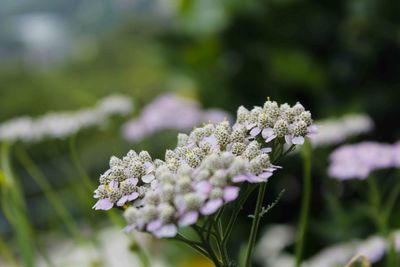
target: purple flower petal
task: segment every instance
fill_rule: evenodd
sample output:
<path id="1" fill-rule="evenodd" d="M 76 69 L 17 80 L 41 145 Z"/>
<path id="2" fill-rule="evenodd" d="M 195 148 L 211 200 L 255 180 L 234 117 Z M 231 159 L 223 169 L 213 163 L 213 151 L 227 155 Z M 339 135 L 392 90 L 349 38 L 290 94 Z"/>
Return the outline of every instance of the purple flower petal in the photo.
<path id="1" fill-rule="evenodd" d="M 272 128 L 267 128 L 263 129 L 262 133 L 262 137 L 265 139 L 267 139 L 273 136 L 274 134 L 274 132 Z"/>
<path id="2" fill-rule="evenodd" d="M 200 212 L 204 215 L 209 215 L 215 213 L 222 205 L 224 200 L 220 199 L 209 200 L 202 208 L 201 206 Z"/>
<path id="3" fill-rule="evenodd" d="M 251 183 L 259 183 L 264 181 L 262 178 L 256 175 L 250 175 L 249 174 L 248 179 L 247 181 Z"/>
<path id="4" fill-rule="evenodd" d="M 285 140 L 288 145 L 292 145 L 292 136 L 288 135 L 285 135 Z"/>
<path id="5" fill-rule="evenodd" d="M 232 182 L 237 183 L 243 182 L 248 180 L 248 176 L 246 175 L 237 175 L 232 178 Z"/>
<path id="6" fill-rule="evenodd" d="M 313 134 L 311 135 L 316 134 L 318 133 L 318 127 L 314 124 L 309 126 L 308 125 L 308 129 L 307 127 L 308 134 Z"/>
<path id="7" fill-rule="evenodd" d="M 198 183 L 194 186 L 196 192 L 203 195 L 208 195 L 208 194 L 212 189 L 212 185 L 207 181 L 202 181 Z"/>
<path id="8" fill-rule="evenodd" d="M 297 136 L 293 138 L 292 141 L 293 144 L 300 145 L 304 144 L 304 137 L 300 136 Z"/>
<path id="9" fill-rule="evenodd" d="M 119 200 L 118 199 L 117 206 L 122 206 L 126 203 L 128 199 L 128 195 L 124 195 L 126 196 L 122 196 Z"/>
<path id="10" fill-rule="evenodd" d="M 118 187 L 118 182 L 114 180 L 112 180 L 108 185 L 110 189 L 114 189 Z"/>
<path id="11" fill-rule="evenodd" d="M 264 172 L 259 175 L 257 176 L 264 181 L 267 181 L 269 177 L 270 177 L 274 174 L 271 172 Z"/>
<path id="12" fill-rule="evenodd" d="M 142 178 L 141 178 L 144 183 L 149 183 L 154 180 L 155 176 L 151 174 L 147 174 L 147 175 L 142 176 Z"/>
<path id="13" fill-rule="evenodd" d="M 258 135 L 262 130 L 262 129 L 258 127 L 254 127 L 250 132 L 250 135 L 254 137 Z"/>
<path id="14" fill-rule="evenodd" d="M 258 124 L 256 123 L 247 123 L 246 125 L 246 129 L 249 130 L 253 128 Z"/>
<path id="15" fill-rule="evenodd" d="M 139 193 L 138 192 L 134 192 L 132 193 L 127 196 L 127 200 L 130 201 L 132 201 L 138 198 L 139 197 Z"/>
<path id="16" fill-rule="evenodd" d="M 223 197 L 226 202 L 229 202 L 234 200 L 238 197 L 240 188 L 238 187 L 232 186 L 228 186 L 224 188 L 224 195 Z"/>
<path id="17" fill-rule="evenodd" d="M 155 168 L 154 164 L 153 164 L 150 162 L 146 162 L 145 161 L 144 166 L 146 170 L 146 174 L 148 174 L 155 170 Z"/>
<path id="18" fill-rule="evenodd" d="M 179 226 L 183 227 L 188 226 L 193 224 L 197 221 L 199 216 L 198 212 L 194 211 L 184 214 L 180 219 L 179 222 Z"/>
<path id="19" fill-rule="evenodd" d="M 153 232 L 159 229 L 162 225 L 162 221 L 160 220 L 155 220 L 151 221 L 151 222 L 147 224 L 146 230 L 149 232 Z"/>
<path id="20" fill-rule="evenodd" d="M 259 149 L 261 150 L 261 152 L 265 153 L 269 153 L 273 150 L 271 149 L 273 148 L 267 147 Z"/>
<path id="21" fill-rule="evenodd" d="M 97 202 L 93 207 L 95 210 L 108 210 L 112 208 L 114 204 L 115 203 L 113 203 L 107 198 L 103 199 L 102 199 L 98 201 Z"/>
<path id="22" fill-rule="evenodd" d="M 177 233 L 177 227 L 173 224 L 168 224 L 153 232 L 153 233 L 156 237 L 161 238 L 166 237 L 166 238 L 170 237 L 174 237 Z"/>
<path id="23" fill-rule="evenodd" d="M 136 186 L 138 182 L 138 179 L 134 178 L 129 178 L 124 181 L 127 181 L 134 186 Z"/>

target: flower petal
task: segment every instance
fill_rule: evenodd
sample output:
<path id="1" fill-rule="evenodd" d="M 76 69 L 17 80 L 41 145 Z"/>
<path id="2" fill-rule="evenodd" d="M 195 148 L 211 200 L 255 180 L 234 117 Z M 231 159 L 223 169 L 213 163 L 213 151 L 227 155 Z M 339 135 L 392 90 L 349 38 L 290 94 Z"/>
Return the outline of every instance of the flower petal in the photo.
<path id="1" fill-rule="evenodd" d="M 248 176 L 246 175 L 237 175 L 233 177 L 232 178 L 232 182 L 237 183 L 243 182 L 248 180 Z"/>
<path id="2" fill-rule="evenodd" d="M 300 136 L 297 136 L 293 138 L 292 141 L 293 144 L 300 145 L 304 144 L 304 137 Z"/>
<path id="3" fill-rule="evenodd" d="M 193 224 L 197 221 L 199 216 L 198 212 L 194 211 L 184 214 L 180 219 L 179 222 L 179 226 L 183 227 L 188 226 Z"/>
<path id="4" fill-rule="evenodd" d="M 126 196 L 122 196 L 119 200 L 118 199 L 117 206 L 122 206 L 126 203 L 128 199 L 128 195 L 124 195 Z"/>
<path id="5" fill-rule="evenodd" d="M 174 237 L 177 233 L 177 227 L 173 224 L 170 224 L 163 226 L 159 229 L 153 232 L 153 233 L 156 237 L 161 238 L 166 237 L 166 238 L 170 237 Z"/>
<path id="6" fill-rule="evenodd" d="M 155 170 L 155 166 L 151 163 L 150 162 L 146 162 L 145 161 L 144 166 L 146 170 L 146 174 L 148 174 Z"/>
<path id="7" fill-rule="evenodd" d="M 264 172 L 259 175 L 257 176 L 264 181 L 267 181 L 269 177 L 270 177 L 274 174 L 271 172 Z"/>
<path id="8" fill-rule="evenodd" d="M 155 176 L 151 174 L 147 174 L 147 175 L 142 176 L 142 178 L 141 178 L 144 183 L 149 183 L 154 180 Z"/>
<path id="9" fill-rule="evenodd" d="M 151 222 L 147 224 L 146 230 L 149 232 L 153 232 L 160 228 L 162 225 L 162 221 L 160 220 L 155 220 L 151 221 Z"/>
<path id="10" fill-rule="evenodd" d="M 115 203 L 113 203 L 107 198 L 103 199 L 102 199 L 98 201 L 97 202 L 93 207 L 95 210 L 108 210 L 112 208 L 114 204 Z"/>
<path id="11" fill-rule="evenodd" d="M 221 207 L 223 203 L 222 199 L 216 199 L 208 201 L 202 208 L 201 206 L 200 212 L 204 215 L 209 215 L 214 213 Z"/>
<path id="12" fill-rule="evenodd" d="M 138 192 L 135 192 L 131 193 L 131 194 L 126 197 L 128 197 L 128 201 L 132 201 L 138 198 L 139 197 L 139 193 Z"/>
<path id="13" fill-rule="evenodd" d="M 108 186 L 110 189 L 114 189 L 118 187 L 118 182 L 114 180 L 112 180 L 108 185 Z"/>
<path id="14" fill-rule="evenodd" d="M 204 195 L 208 195 L 208 194 L 212 189 L 212 185 L 207 181 L 202 181 L 198 183 L 194 185 L 194 187 L 197 193 Z"/>
<path id="15" fill-rule="evenodd" d="M 307 127 L 308 134 L 317 134 L 318 132 L 318 127 L 314 124 L 311 125 Z"/>
<path id="16" fill-rule="evenodd" d="M 232 186 L 228 186 L 224 188 L 224 195 L 223 197 L 226 202 L 229 202 L 234 200 L 238 197 L 240 188 L 238 187 Z"/>
<path id="17" fill-rule="evenodd" d="M 253 128 L 258 124 L 256 123 L 247 123 L 246 125 L 246 129 L 249 130 Z"/>
<path id="18" fill-rule="evenodd" d="M 294 138 L 290 135 L 285 135 L 285 140 L 288 145 L 292 145 L 292 138 Z"/>
<path id="19" fill-rule="evenodd" d="M 129 178 L 124 181 L 127 181 L 134 186 L 136 186 L 138 182 L 138 179 L 134 178 Z"/>
<path id="20" fill-rule="evenodd" d="M 257 127 L 255 127 L 250 131 L 250 135 L 254 137 L 255 136 L 256 136 L 262 131 L 261 128 Z"/>
<path id="21" fill-rule="evenodd" d="M 262 137 L 265 139 L 267 139 L 274 135 L 274 132 L 272 128 L 268 127 L 268 128 L 263 129 L 262 133 Z"/>
<path id="22" fill-rule="evenodd" d="M 267 147 L 259 149 L 261 150 L 261 152 L 265 153 L 269 153 L 273 150 L 271 149 L 273 148 Z"/>

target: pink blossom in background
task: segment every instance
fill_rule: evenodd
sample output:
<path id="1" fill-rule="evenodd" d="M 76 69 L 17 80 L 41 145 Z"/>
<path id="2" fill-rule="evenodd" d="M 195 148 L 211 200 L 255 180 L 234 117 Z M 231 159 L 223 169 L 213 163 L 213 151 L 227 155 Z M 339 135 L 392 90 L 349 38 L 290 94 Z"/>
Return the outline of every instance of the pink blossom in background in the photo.
<path id="1" fill-rule="evenodd" d="M 349 138 L 370 132 L 374 128 L 374 124 L 372 120 L 368 115 L 364 114 L 349 114 L 343 116 L 339 118 L 331 118 L 314 122 L 318 128 L 318 133 L 310 138 L 312 143 L 314 147 L 319 147 L 339 144 Z"/>
<path id="2" fill-rule="evenodd" d="M 396 167 L 400 167 L 400 141 L 398 141 L 398 142 L 394 144 L 393 152 L 394 154 L 394 163 Z"/>
<path id="3" fill-rule="evenodd" d="M 214 109 L 202 110 L 198 102 L 171 93 L 167 93 L 158 97 L 146 106 L 138 118 L 128 121 L 123 127 L 122 133 L 125 139 L 133 142 L 137 142 L 146 137 L 162 130 L 173 129 L 180 131 L 186 131 L 191 129 L 195 126 L 207 122 L 217 123 L 225 119 L 223 118 L 230 118 L 229 114 L 219 109 Z"/>
<path id="4" fill-rule="evenodd" d="M 351 145 L 345 145 L 338 148 L 330 155 L 330 164 L 328 172 L 331 177 L 341 180 L 351 179 L 354 178 L 363 179 L 367 178 L 370 173 L 375 170 L 395 167 L 399 167 L 399 143 L 393 145 L 375 142 L 362 142 L 362 143 Z"/>

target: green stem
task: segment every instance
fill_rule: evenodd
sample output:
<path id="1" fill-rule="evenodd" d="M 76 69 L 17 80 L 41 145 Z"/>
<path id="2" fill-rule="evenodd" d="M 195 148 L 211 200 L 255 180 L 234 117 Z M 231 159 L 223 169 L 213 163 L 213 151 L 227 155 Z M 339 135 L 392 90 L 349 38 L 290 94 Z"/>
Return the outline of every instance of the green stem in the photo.
<path id="1" fill-rule="evenodd" d="M 311 157 L 311 146 L 308 141 L 304 145 L 302 149 L 302 153 L 301 153 L 303 161 L 303 189 L 301 209 L 300 218 L 298 229 L 297 244 L 296 242 L 295 253 L 296 257 L 295 262 L 295 266 L 298 267 L 301 265 L 304 247 L 305 245 L 305 237 L 307 229 L 308 223 L 309 212 L 311 200 L 311 164 L 312 166 Z"/>
<path id="2" fill-rule="evenodd" d="M 34 259 L 34 249 L 35 245 L 34 240 L 34 233 L 27 214 L 27 210 L 22 190 L 13 173 L 10 161 L 10 145 L 4 142 L 1 146 L 1 164 L 2 170 L 1 177 L 2 175 L 1 194 L 1 205 L 5 216 L 14 230 L 19 251 L 24 263 L 24 267 L 31 267 L 35 266 Z"/>
<path id="3" fill-rule="evenodd" d="M 220 267 L 220 263 L 219 262 L 213 254 L 209 254 L 213 252 L 211 251 L 204 247 L 203 236 L 204 235 L 199 236 L 202 238 L 202 242 L 201 243 L 189 240 L 180 234 L 177 235 L 177 236 L 173 238 L 173 239 L 184 243 L 197 251 L 204 256 L 212 260 L 217 267 Z"/>
<path id="4" fill-rule="evenodd" d="M 95 187 L 95 186 L 90 179 L 88 174 L 86 173 L 85 169 L 81 163 L 78 154 L 76 147 L 76 135 L 75 135 L 70 138 L 69 146 L 71 159 L 78 172 L 78 173 L 84 184 L 86 188 L 90 191 L 92 191 Z"/>
<path id="5" fill-rule="evenodd" d="M 236 222 L 238 216 L 244 204 L 248 198 L 250 194 L 254 191 L 255 187 L 251 185 L 247 185 L 249 186 L 246 190 L 243 196 L 240 197 L 238 201 L 237 200 L 233 209 L 233 212 L 231 216 L 222 239 L 222 244 L 225 248 L 228 242 L 234 226 Z"/>
<path id="6" fill-rule="evenodd" d="M 391 191 L 388 198 L 384 208 L 384 218 L 387 220 L 389 220 L 390 216 L 398 198 L 400 194 L 400 183 L 396 183 L 396 184 Z"/>
<path id="7" fill-rule="evenodd" d="M 397 186 L 395 187 L 393 193 L 389 196 L 388 205 L 389 205 L 388 209 L 382 211 L 381 196 L 375 178 L 371 175 L 367 180 L 368 185 L 370 202 L 372 207 L 373 215 L 372 213 L 372 218 L 378 230 L 385 239 L 388 245 L 388 252 L 386 258 L 386 267 L 396 267 L 396 254 L 394 241 L 389 232 L 388 221 L 390 213 L 388 213 L 393 207 L 391 202 L 397 198 Z"/>
<path id="8" fill-rule="evenodd" d="M 245 267 L 250 267 L 251 265 L 253 252 L 255 244 L 259 226 L 260 225 L 261 217 L 262 206 L 267 183 L 265 182 L 260 185 L 256 204 L 255 212 L 251 228 L 248 246 L 247 249 L 245 264 Z"/>
<path id="9" fill-rule="evenodd" d="M 394 187 L 390 193 L 387 201 L 384 208 L 383 217 L 386 224 L 389 229 L 390 216 L 394 207 L 395 204 L 399 196 L 400 192 L 400 183 L 397 183 Z M 390 238 L 389 242 L 390 246 L 389 255 L 391 261 L 390 266 L 398 266 L 397 263 L 397 254 L 395 250 L 395 243 L 392 236 Z"/>
<path id="10" fill-rule="evenodd" d="M 85 240 L 80 231 L 73 218 L 66 208 L 61 199 L 57 194 L 40 169 L 34 162 L 27 151 L 21 148 L 18 151 L 17 155 L 21 163 L 26 170 L 38 185 L 43 192 L 46 197 L 60 219 L 65 225 L 72 235 L 78 240 L 82 242 Z"/>

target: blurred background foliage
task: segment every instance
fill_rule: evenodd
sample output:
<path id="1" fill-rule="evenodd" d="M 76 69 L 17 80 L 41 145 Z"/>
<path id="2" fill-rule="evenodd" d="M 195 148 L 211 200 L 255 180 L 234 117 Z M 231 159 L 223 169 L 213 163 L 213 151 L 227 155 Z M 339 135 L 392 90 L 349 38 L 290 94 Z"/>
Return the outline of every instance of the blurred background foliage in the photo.
<path id="1" fill-rule="evenodd" d="M 233 113 L 239 105 L 261 105 L 269 96 L 274 100 L 292 103 L 300 101 L 319 119 L 351 112 L 365 112 L 373 118 L 377 129 L 366 138 L 373 140 L 393 142 L 399 139 L 400 91 L 400 0 L 339 0 L 335 1 L 275 0 L 230 0 L 178 0 L 174 1 L 122 0 L 106 1 L 2 0 L 0 6 L 0 121 L 26 114 L 36 116 L 55 110 L 72 110 L 93 105 L 100 97 L 118 92 L 131 96 L 135 104 L 135 116 L 145 104 L 162 92 L 171 91 L 198 99 L 206 107 L 219 107 Z M 312 212 L 312 226 L 307 256 L 323 245 L 367 233 L 371 227 L 362 221 L 362 206 L 353 192 L 362 185 L 356 182 L 344 194 L 342 186 L 325 178 L 328 150 L 315 151 L 315 176 Z M 76 136 L 80 159 L 95 183 L 99 174 L 104 171 L 110 154 L 123 155 L 129 148 L 146 149 L 158 156 L 162 156 L 162 151 L 174 145 L 175 133 L 162 133 L 133 146 L 121 138 L 120 129 L 123 119 L 115 119 L 103 130 L 91 129 Z M 69 142 L 47 141 L 42 143 L 28 146 L 28 150 L 78 221 L 86 217 L 96 224 L 106 219 L 103 213 L 90 212 L 90 194 L 84 203 L 76 196 L 73 185 L 77 182 L 78 173 L 68 156 Z M 290 172 L 272 181 L 270 201 L 285 187 L 287 193 L 279 206 L 270 215 L 268 221 L 296 222 L 298 214 L 296 210 L 301 189 L 300 180 L 296 173 L 301 173 L 301 166 L 290 158 L 285 164 Z M 29 207 L 29 215 L 36 228 L 40 230 L 61 229 L 39 189 L 15 159 L 14 168 L 21 177 Z M 0 232 L 10 236 L 10 227 L 0 216 Z M 349 204 L 343 207 L 337 198 L 340 193 Z M 347 210 L 352 210 L 353 214 L 349 218 Z M 241 223 L 246 229 L 244 217 Z M 252 209 L 251 201 L 247 208 Z"/>

